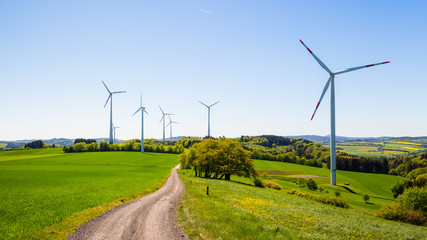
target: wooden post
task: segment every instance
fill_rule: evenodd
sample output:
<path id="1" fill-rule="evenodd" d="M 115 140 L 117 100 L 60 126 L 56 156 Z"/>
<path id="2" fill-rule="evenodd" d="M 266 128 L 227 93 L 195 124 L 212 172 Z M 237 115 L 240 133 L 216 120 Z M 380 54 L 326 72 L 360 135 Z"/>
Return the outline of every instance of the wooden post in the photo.
<path id="1" fill-rule="evenodd" d="M 209 196 L 209 186 L 207 186 L 207 196 Z"/>

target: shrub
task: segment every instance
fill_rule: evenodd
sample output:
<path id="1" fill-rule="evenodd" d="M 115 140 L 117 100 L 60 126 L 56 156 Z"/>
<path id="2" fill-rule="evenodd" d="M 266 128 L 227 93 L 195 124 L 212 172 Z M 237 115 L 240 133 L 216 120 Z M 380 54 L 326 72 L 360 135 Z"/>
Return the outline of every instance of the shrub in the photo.
<path id="1" fill-rule="evenodd" d="M 316 183 L 313 179 L 309 178 L 306 182 L 306 184 L 307 188 L 311 190 L 316 191 L 318 187 Z"/>
<path id="2" fill-rule="evenodd" d="M 427 173 L 423 173 L 425 174 L 418 175 L 415 180 L 414 182 L 414 186 L 419 187 L 425 187 L 427 184 Z"/>
<path id="3" fill-rule="evenodd" d="M 265 187 L 262 180 L 260 178 L 256 177 L 253 179 L 253 181 L 255 186 L 258 187 L 264 188 Z"/>
<path id="4" fill-rule="evenodd" d="M 282 189 L 280 185 L 273 181 L 262 181 L 264 185 L 265 186 L 269 188 L 280 190 Z"/>
<path id="5" fill-rule="evenodd" d="M 339 191 L 335 190 L 335 195 L 336 197 L 340 197 L 341 195 Z"/>
<path id="6" fill-rule="evenodd" d="M 305 187 L 306 183 L 306 180 L 303 178 L 298 178 L 297 180 L 297 184 L 302 187 Z"/>
<path id="7" fill-rule="evenodd" d="M 401 194 L 403 193 L 404 189 L 405 181 L 399 181 L 401 182 L 396 182 L 396 183 L 392 185 L 390 189 L 392 193 L 394 198 L 396 198 Z"/>
<path id="8" fill-rule="evenodd" d="M 297 190 L 294 189 L 286 192 L 289 194 L 295 195 L 301 197 L 325 204 L 343 208 L 349 208 L 349 206 L 343 198 L 333 197 L 326 195 L 318 196 L 320 195 L 313 194 L 306 192 L 304 192 Z"/>
<path id="9" fill-rule="evenodd" d="M 396 202 L 394 202 L 385 205 L 374 214 L 377 216 L 386 219 L 390 220 L 399 221 L 403 220 L 403 218 L 405 210 L 402 206 L 402 205 Z"/>
<path id="10" fill-rule="evenodd" d="M 403 221 L 411 224 L 418 225 L 422 225 L 426 222 L 426 218 L 423 213 L 424 212 L 412 210 L 406 210 L 403 216 L 404 217 Z"/>
<path id="11" fill-rule="evenodd" d="M 375 213 L 375 216 L 377 216 L 385 219 L 404 222 L 416 225 L 422 225 L 426 222 L 426 218 L 423 213 L 423 212 L 415 210 L 407 209 L 404 208 L 400 203 L 394 202 L 393 203 L 384 205 L 384 206 Z"/>
<path id="12" fill-rule="evenodd" d="M 425 214 L 427 211 L 427 190 L 426 188 L 422 188 L 414 187 L 415 188 L 410 188 L 405 190 L 404 193 L 399 196 L 396 201 L 401 204 L 404 208 L 423 211 Z"/>
<path id="13" fill-rule="evenodd" d="M 413 170 L 407 174 L 407 178 L 412 179 L 410 180 L 415 180 L 419 175 L 426 174 L 427 172 L 427 167 L 423 167 L 425 168 L 418 168 Z"/>
<path id="14" fill-rule="evenodd" d="M 368 202 L 370 198 L 368 194 L 363 194 L 363 196 L 362 196 L 364 201 L 367 202 Z"/>

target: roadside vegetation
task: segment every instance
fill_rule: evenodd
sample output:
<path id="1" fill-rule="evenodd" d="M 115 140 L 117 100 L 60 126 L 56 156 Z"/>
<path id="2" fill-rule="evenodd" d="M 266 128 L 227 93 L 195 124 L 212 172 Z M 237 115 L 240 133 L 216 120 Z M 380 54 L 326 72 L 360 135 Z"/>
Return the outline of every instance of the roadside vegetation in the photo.
<path id="1" fill-rule="evenodd" d="M 288 193 L 289 189 L 285 184 L 281 190 L 266 188 L 258 188 L 244 178 L 232 177 L 231 181 L 224 181 L 195 177 L 190 170 L 179 170 L 180 176 L 187 187 L 178 210 L 179 221 L 191 239 L 350 239 L 424 239 L 427 234 L 427 228 L 408 224 L 385 220 L 352 208 L 348 209 L 332 206 Z M 307 194 L 317 194 L 317 191 L 305 190 Z M 210 190 L 208 197 L 205 193 L 208 185 Z M 295 190 L 296 193 L 303 192 L 299 190 Z M 359 194 L 359 201 L 363 201 Z"/>
<path id="2" fill-rule="evenodd" d="M 64 154 L 60 148 L 49 148 L 19 151 L 0 151 L 0 174 L 1 178 L 0 191 L 0 239 L 12 239 L 16 238 L 31 239 L 65 239 L 76 227 L 118 205 L 157 190 L 166 180 L 171 170 L 178 162 L 178 156 L 174 154 L 123 152 L 98 152 L 78 154 Z"/>

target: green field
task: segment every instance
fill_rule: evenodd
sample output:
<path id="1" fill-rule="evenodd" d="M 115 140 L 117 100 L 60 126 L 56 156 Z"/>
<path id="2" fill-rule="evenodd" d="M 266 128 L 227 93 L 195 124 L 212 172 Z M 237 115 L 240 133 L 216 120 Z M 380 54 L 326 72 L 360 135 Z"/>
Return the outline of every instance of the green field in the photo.
<path id="1" fill-rule="evenodd" d="M 362 173 L 358 172 L 344 171 L 337 170 L 336 174 L 337 186 L 330 186 L 330 173 L 329 169 L 312 167 L 308 166 L 286 163 L 270 161 L 257 160 L 255 163 L 256 168 L 260 170 L 272 170 L 270 169 L 280 170 L 284 172 L 285 175 L 288 170 L 294 174 L 303 174 L 321 176 L 323 178 L 314 178 L 317 184 L 332 193 L 332 191 L 339 191 L 342 196 L 346 199 L 348 203 L 354 207 L 370 211 L 381 208 L 381 206 L 394 200 L 390 190 L 390 187 L 396 182 L 402 180 L 402 178 L 397 176 L 381 174 Z M 301 190 L 310 191 L 305 188 L 302 188 L 295 184 L 288 181 L 282 181 L 280 176 L 275 175 L 269 176 L 272 180 L 278 183 L 284 188 L 293 188 Z M 362 198 L 362 194 L 368 194 L 370 198 L 369 204 L 365 204 Z M 319 191 L 314 193 L 322 195 Z M 346 182 L 350 185 L 345 185 Z"/>
<path id="2" fill-rule="evenodd" d="M 344 209 L 333 207 L 288 194 L 284 191 L 257 188 L 249 181 L 242 178 L 234 177 L 231 181 L 215 180 L 193 177 L 193 172 L 189 170 L 180 170 L 180 177 L 185 182 L 186 190 L 178 211 L 180 221 L 192 239 L 425 239 L 427 235 L 427 228 L 386 220 L 372 216 L 373 211 L 393 199 L 388 187 L 400 179 L 394 176 L 338 171 L 337 176 L 338 185 L 347 182 L 351 183 L 347 187 L 356 193 L 349 192 L 344 186 L 328 187 L 329 177 L 329 171 L 324 169 L 286 163 L 256 160 L 255 164 L 257 169 L 276 174 L 262 177 L 270 177 L 285 189 L 298 189 L 315 194 L 325 194 L 300 188 L 294 183 L 277 179 L 288 174 L 302 174 L 324 176 L 324 178 L 315 178 L 316 183 L 328 189 L 331 195 L 337 189 L 350 205 L 351 209 Z M 362 199 L 360 192 L 366 193 L 372 197 L 366 204 Z M 210 186 L 210 195 L 206 196 L 206 186 Z"/>
<path id="3" fill-rule="evenodd" d="M 84 153 L 63 154 L 61 149 L 49 149 L 13 151 L 0 151 L 0 213 L 0 239 L 12 239 L 23 235 L 31 236 L 33 232 L 62 221 L 76 213 L 108 203 L 115 202 L 107 206 L 113 207 L 119 203 L 145 194 L 149 191 L 154 191 L 153 187 L 157 187 L 169 174 L 172 168 L 178 164 L 177 155 L 167 154 L 128 152 L 106 152 Z"/>

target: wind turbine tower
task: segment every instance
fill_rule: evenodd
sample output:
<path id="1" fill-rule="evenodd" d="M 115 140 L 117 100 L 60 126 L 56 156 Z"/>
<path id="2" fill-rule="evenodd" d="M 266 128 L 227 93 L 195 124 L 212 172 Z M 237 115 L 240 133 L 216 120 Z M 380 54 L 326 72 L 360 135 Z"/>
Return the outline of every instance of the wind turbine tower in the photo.
<path id="1" fill-rule="evenodd" d="M 355 67 L 341 70 L 336 72 L 332 72 L 308 47 L 300 40 L 300 41 L 308 51 L 324 70 L 329 73 L 329 78 L 324 88 L 320 98 L 317 104 L 311 119 L 312 120 L 326 92 L 330 86 L 331 90 L 330 111 L 331 124 L 330 145 L 330 158 L 331 180 L 331 185 L 336 185 L 336 152 L 335 129 L 335 95 L 334 80 L 335 76 L 344 73 L 375 66 L 389 63 L 389 61 L 372 64 Z"/>
<path id="2" fill-rule="evenodd" d="M 180 124 L 178 122 L 172 121 L 170 115 L 169 116 L 169 122 L 166 126 L 166 127 L 170 125 L 170 141 L 172 141 L 172 125 L 175 124 Z"/>
<path id="3" fill-rule="evenodd" d="M 109 94 L 109 97 L 108 97 L 106 102 L 104 106 L 104 109 L 110 99 L 110 124 L 109 139 L 109 143 L 112 144 L 113 142 L 113 131 L 112 114 L 112 100 L 113 94 L 121 93 L 125 93 L 127 91 L 123 91 L 111 92 L 103 81 L 102 82 L 103 84 L 107 90 Z"/>
<path id="4" fill-rule="evenodd" d="M 207 107 L 208 111 L 208 137 L 210 137 L 210 108 L 220 102 L 221 101 L 218 101 L 215 103 L 211 105 L 209 105 L 209 106 L 200 101 L 199 101 L 200 103 L 206 107 Z"/>
<path id="5" fill-rule="evenodd" d="M 165 116 L 168 116 L 173 115 L 175 114 L 168 113 L 164 113 L 164 112 L 160 106 L 159 107 L 162 113 L 162 117 L 159 123 L 163 121 L 163 141 L 165 141 Z"/>
<path id="6" fill-rule="evenodd" d="M 113 143 L 117 143 L 116 136 L 116 129 L 121 127 L 117 127 L 113 125 Z"/>
<path id="7" fill-rule="evenodd" d="M 148 113 L 142 105 L 142 94 L 141 92 L 140 107 L 132 116 L 133 116 L 140 111 L 141 111 L 141 153 L 144 153 L 144 111 L 147 115 Z"/>

